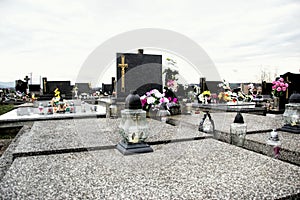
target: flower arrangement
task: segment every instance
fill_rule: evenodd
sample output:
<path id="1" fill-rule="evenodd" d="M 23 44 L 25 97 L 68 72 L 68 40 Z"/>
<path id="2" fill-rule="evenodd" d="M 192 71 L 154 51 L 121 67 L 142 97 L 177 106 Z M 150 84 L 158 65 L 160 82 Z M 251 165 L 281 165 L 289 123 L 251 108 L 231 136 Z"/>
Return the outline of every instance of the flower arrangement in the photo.
<path id="1" fill-rule="evenodd" d="M 222 84 L 221 82 L 218 86 L 224 90 L 220 92 L 218 96 L 219 100 L 219 102 L 230 102 L 234 103 L 243 102 L 250 102 L 253 100 L 253 96 L 250 94 L 246 95 L 240 88 L 237 88 L 233 90 L 230 88 L 229 83 L 224 80 Z M 251 84 L 247 86 L 249 88 L 253 86 L 254 88 L 253 83 L 251 86 Z"/>
<path id="2" fill-rule="evenodd" d="M 280 78 L 272 82 L 273 86 L 272 87 L 272 92 L 274 96 L 279 97 L 283 95 L 283 94 L 287 89 L 289 85 L 287 85 L 289 84 L 285 82 L 283 78 Z"/>
<path id="3" fill-rule="evenodd" d="M 167 87 L 174 92 L 177 92 L 178 88 L 178 85 L 176 80 L 168 80 L 167 83 Z"/>
<path id="4" fill-rule="evenodd" d="M 168 94 L 168 90 L 166 89 L 165 88 L 163 93 L 161 93 L 156 89 L 154 89 L 148 92 L 144 95 L 140 97 L 141 103 L 144 110 L 148 111 L 152 108 L 153 109 L 159 109 L 162 104 L 165 104 L 168 110 L 172 107 L 175 106 L 179 106 L 179 102 L 177 98 L 176 97 L 167 95 Z"/>
<path id="5" fill-rule="evenodd" d="M 211 95 L 210 91 L 207 90 L 207 91 L 202 92 L 198 97 L 199 101 L 206 104 L 210 102 L 211 98 L 210 99 Z"/>

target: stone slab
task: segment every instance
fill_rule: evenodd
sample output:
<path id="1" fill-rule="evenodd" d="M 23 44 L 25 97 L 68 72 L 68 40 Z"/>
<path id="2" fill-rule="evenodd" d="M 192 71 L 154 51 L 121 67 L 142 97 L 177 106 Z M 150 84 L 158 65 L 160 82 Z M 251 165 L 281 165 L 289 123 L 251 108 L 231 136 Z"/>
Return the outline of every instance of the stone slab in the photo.
<path id="1" fill-rule="evenodd" d="M 106 150 L 77 153 L 22 157 L 16 159 L 0 183 L 0 193 L 3 199 L 275 199 L 287 197 L 299 198 L 300 190 L 300 167 L 293 165 L 212 139 L 174 143 L 163 145 L 154 145 L 154 152 L 141 155 L 124 156 L 117 150 Z"/>
<path id="2" fill-rule="evenodd" d="M 282 115 L 268 115 L 266 116 L 249 114 L 245 113 L 241 113 L 244 119 L 244 121 L 247 125 L 247 132 L 251 132 L 265 130 L 281 128 L 284 125 Z M 215 124 L 215 129 L 222 132 L 226 132 L 229 133 L 230 131 L 230 124 L 233 123 L 236 113 L 231 113 L 225 112 L 219 113 L 210 113 Z M 200 112 L 200 114 L 184 115 L 182 115 L 172 116 L 173 119 L 198 127 L 200 122 L 203 117 L 204 112 Z"/>
<path id="3" fill-rule="evenodd" d="M 26 132 L 20 137 L 20 141 L 14 153 L 23 153 L 43 151 L 49 151 L 67 149 L 73 149 L 116 145 L 122 139 L 119 133 L 119 129 L 120 119 L 98 118 L 89 118 L 85 119 L 56 120 L 42 121 L 35 121 L 31 129 Z M 147 119 L 149 127 L 149 134 L 147 142 L 151 142 L 154 143 L 163 141 L 170 142 L 173 140 L 192 139 L 196 137 L 212 137 L 210 135 L 200 132 L 196 129 L 182 126 L 174 126 L 150 119 Z"/>
<path id="4" fill-rule="evenodd" d="M 15 123 L 15 122 L 36 121 L 41 120 L 62 119 L 78 118 L 99 117 L 106 117 L 106 107 L 97 105 L 87 105 L 87 109 L 86 112 L 81 112 L 81 108 L 80 106 L 76 106 L 77 113 L 56 113 L 48 115 L 49 114 L 39 114 L 38 108 L 32 107 L 22 107 L 15 109 L 0 116 L 0 124 Z M 97 111 L 91 111 L 89 108 L 93 106 L 97 106 Z M 46 112 L 46 107 L 44 108 L 45 112 Z"/>
<path id="5" fill-rule="evenodd" d="M 283 122 L 282 115 L 270 115 L 264 116 L 248 114 L 243 114 L 244 120 L 247 125 L 247 134 L 245 139 L 244 148 L 266 155 L 273 156 L 272 154 L 271 147 L 267 145 L 267 139 L 269 138 L 270 130 L 275 129 L 281 128 L 283 126 Z M 300 146 L 299 141 L 300 137 L 299 134 L 295 134 L 287 132 L 277 131 L 281 142 L 281 147 L 279 159 L 298 165 L 300 165 Z M 225 142 L 230 143 L 230 125 L 233 121 L 236 113 L 211 113 L 213 119 L 216 127 L 216 131 L 214 135 L 214 138 Z M 199 125 L 199 123 L 203 116 L 203 112 L 199 113 L 201 114 L 173 116 L 170 118 L 173 119 L 177 125 L 181 124 L 185 124 L 188 126 L 197 128 Z"/>

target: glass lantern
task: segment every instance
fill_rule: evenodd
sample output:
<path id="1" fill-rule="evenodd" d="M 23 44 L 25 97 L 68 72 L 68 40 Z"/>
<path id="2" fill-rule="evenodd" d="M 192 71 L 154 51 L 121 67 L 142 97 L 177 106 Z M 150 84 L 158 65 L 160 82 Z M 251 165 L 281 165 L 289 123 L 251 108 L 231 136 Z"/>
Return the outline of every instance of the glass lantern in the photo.
<path id="1" fill-rule="evenodd" d="M 44 108 L 43 103 L 39 103 L 38 110 L 39 110 L 39 114 L 42 115 L 44 114 Z"/>
<path id="2" fill-rule="evenodd" d="M 84 101 L 82 101 L 81 104 L 81 112 L 84 113 L 86 112 L 86 105 Z"/>
<path id="3" fill-rule="evenodd" d="M 238 112 L 233 123 L 230 126 L 230 143 L 237 146 L 243 146 L 244 144 L 245 138 L 247 131 L 247 126 L 244 122 L 243 118 L 240 112 Z"/>
<path id="4" fill-rule="evenodd" d="M 292 94 L 289 100 L 289 103 L 285 105 L 285 111 L 283 115 L 284 125 L 280 130 L 281 130 L 294 133 L 300 133 L 300 118 L 299 120 L 300 114 L 300 94 Z"/>
<path id="5" fill-rule="evenodd" d="M 49 101 L 47 108 L 47 114 L 53 114 L 53 108 L 50 102 Z"/>
<path id="6" fill-rule="evenodd" d="M 141 109 L 136 110 L 132 110 L 126 109 L 121 111 L 121 117 L 122 117 L 119 128 L 120 128 L 120 133 L 127 143 L 139 143 L 144 142 L 146 138 L 147 140 L 148 134 L 148 127 L 146 119 L 146 111 L 141 110 Z"/>
<path id="7" fill-rule="evenodd" d="M 123 155 L 126 155 L 138 153 L 144 153 L 153 152 L 153 149 L 144 141 L 148 138 L 149 130 L 148 125 L 146 117 L 146 111 L 142 110 L 141 102 L 139 95 L 135 92 L 131 92 L 127 97 L 125 101 L 125 109 L 121 111 L 121 120 L 119 126 L 119 132 L 123 139 L 118 143 L 117 148 Z"/>
<path id="8" fill-rule="evenodd" d="M 281 143 L 279 139 L 278 133 L 273 129 L 272 133 L 271 131 L 269 137 L 267 141 L 267 145 L 268 149 L 267 155 L 271 157 L 278 158 L 280 154 L 281 144 Z"/>

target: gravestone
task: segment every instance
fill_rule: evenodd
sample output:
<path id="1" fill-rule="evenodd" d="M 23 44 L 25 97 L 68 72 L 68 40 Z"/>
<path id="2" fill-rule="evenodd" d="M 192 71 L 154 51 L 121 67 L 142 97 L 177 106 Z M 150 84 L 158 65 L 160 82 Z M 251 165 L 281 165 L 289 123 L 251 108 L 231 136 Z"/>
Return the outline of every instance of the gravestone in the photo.
<path id="1" fill-rule="evenodd" d="M 21 80 L 17 80 L 14 82 L 16 82 L 15 86 L 15 90 L 20 92 L 23 93 L 27 93 L 27 91 L 26 91 L 28 87 L 28 83 Z"/>
<path id="2" fill-rule="evenodd" d="M 36 94 L 40 94 L 40 88 L 41 90 L 40 85 L 41 84 L 29 84 L 29 92 L 32 92 Z"/>
<path id="3" fill-rule="evenodd" d="M 54 90 L 58 87 L 61 93 L 61 97 L 68 99 L 72 99 L 72 93 L 71 82 L 69 81 L 48 81 L 47 84 L 47 88 L 48 90 L 46 94 L 51 94 L 53 98 Z"/>
<path id="4" fill-rule="evenodd" d="M 138 54 L 130 53 L 117 53 L 116 67 L 117 71 L 117 84 L 116 82 L 117 101 L 125 101 L 125 98 L 129 95 L 131 90 L 136 90 L 139 96 L 141 96 L 152 89 L 156 89 L 162 92 L 162 56 L 160 55 L 143 54 L 140 50 Z"/>
<path id="5" fill-rule="evenodd" d="M 112 93 L 113 88 L 112 84 L 106 84 L 102 83 L 102 90 L 103 94 L 106 94 L 111 95 Z"/>
<path id="6" fill-rule="evenodd" d="M 89 83 L 75 83 L 76 87 L 77 85 L 78 91 L 78 95 L 82 94 L 83 93 L 91 94 L 92 92 L 92 90 Z"/>

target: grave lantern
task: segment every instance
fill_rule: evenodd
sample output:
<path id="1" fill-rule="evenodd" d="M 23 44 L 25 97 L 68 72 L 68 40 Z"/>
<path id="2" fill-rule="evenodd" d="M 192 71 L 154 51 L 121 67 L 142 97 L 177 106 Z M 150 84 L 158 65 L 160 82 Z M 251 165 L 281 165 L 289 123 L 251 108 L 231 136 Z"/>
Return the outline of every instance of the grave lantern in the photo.
<path id="1" fill-rule="evenodd" d="M 296 94 L 296 92 L 294 95 L 293 93 L 289 99 L 289 103 L 285 105 L 285 111 L 283 115 L 284 122 L 284 126 L 279 130 L 295 133 L 300 133 L 300 118 L 299 120 L 300 114 L 300 94 Z"/>
<path id="2" fill-rule="evenodd" d="M 53 108 L 50 102 L 49 101 L 47 108 L 48 106 L 47 110 L 47 114 L 53 114 Z"/>
<path id="3" fill-rule="evenodd" d="M 192 103 L 188 102 L 188 104 L 187 102 L 185 106 L 186 110 L 186 114 L 190 115 L 191 113 L 192 115 Z"/>
<path id="4" fill-rule="evenodd" d="M 267 141 L 268 149 L 269 147 L 268 155 L 275 158 L 279 158 L 278 157 L 280 154 L 281 143 L 278 136 L 278 134 L 273 128 L 273 131 L 271 132 L 269 137 Z"/>
<path id="5" fill-rule="evenodd" d="M 70 113 L 76 113 L 76 108 L 73 101 L 70 103 Z"/>
<path id="6" fill-rule="evenodd" d="M 149 145 L 145 143 L 149 132 L 149 130 L 146 118 L 146 111 L 142 110 L 142 107 L 139 95 L 134 91 L 126 97 L 125 104 L 125 109 L 121 111 L 121 121 L 119 127 L 120 135 L 124 138 L 118 143 L 117 148 L 122 154 L 126 155 L 138 153 L 142 153 L 153 152 L 153 149 Z"/>
<path id="7" fill-rule="evenodd" d="M 38 110 L 39 108 L 39 114 L 42 115 L 44 114 L 44 108 L 43 103 L 39 103 Z"/>
<path id="8" fill-rule="evenodd" d="M 235 145 L 238 146 L 243 146 L 244 144 L 246 134 L 247 130 L 247 126 L 246 123 L 244 123 L 243 117 L 239 111 L 235 117 L 234 121 L 230 126 L 230 143 Z"/>
<path id="9" fill-rule="evenodd" d="M 82 101 L 81 104 L 81 111 L 82 113 L 86 112 L 86 105 L 84 101 Z"/>
<path id="10" fill-rule="evenodd" d="M 157 119 L 163 122 L 167 122 L 167 117 L 171 115 L 167 108 L 166 103 L 163 103 L 160 107 L 160 108 L 157 113 L 156 115 Z"/>
<path id="11" fill-rule="evenodd" d="M 112 98 L 111 101 L 111 105 L 109 107 L 109 114 L 110 118 L 114 118 L 112 119 L 118 118 L 118 111 L 115 98 Z"/>

